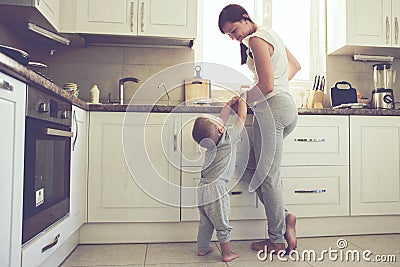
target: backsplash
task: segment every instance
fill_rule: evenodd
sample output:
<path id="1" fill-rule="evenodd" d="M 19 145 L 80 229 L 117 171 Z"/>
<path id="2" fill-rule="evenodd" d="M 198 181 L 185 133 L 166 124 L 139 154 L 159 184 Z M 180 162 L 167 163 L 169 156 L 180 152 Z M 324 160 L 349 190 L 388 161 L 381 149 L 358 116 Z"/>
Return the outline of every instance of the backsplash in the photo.
<path id="1" fill-rule="evenodd" d="M 111 93 L 111 101 L 117 101 L 119 92 L 118 83 L 119 79 L 126 77 L 134 77 L 139 79 L 140 83 L 127 82 L 124 87 L 125 90 L 124 95 L 125 102 L 130 100 L 140 86 L 149 78 L 155 74 L 169 67 L 180 63 L 189 62 L 194 60 L 194 51 L 188 48 L 125 47 L 111 46 L 91 46 L 84 48 L 75 48 L 62 51 L 58 51 L 48 59 L 49 69 L 48 75 L 60 86 L 66 82 L 73 82 L 77 83 L 80 91 L 78 96 L 87 101 L 90 99 L 89 91 L 93 84 L 97 84 L 100 90 L 100 98 L 102 103 L 106 103 L 108 99 L 108 94 Z M 184 99 L 183 88 L 179 90 L 177 88 L 170 92 L 171 103 L 179 103 Z M 194 70 L 188 70 L 188 73 L 181 77 L 189 77 L 193 76 Z M 164 81 L 155 81 L 154 86 Z M 151 100 L 155 97 L 150 95 L 147 97 Z"/>
<path id="2" fill-rule="evenodd" d="M 373 65 L 379 62 L 370 62 L 354 61 L 352 56 L 327 56 L 327 79 L 326 88 L 330 90 L 338 81 L 348 81 L 353 87 L 362 92 L 363 98 L 371 99 L 371 92 L 374 88 L 373 77 Z M 396 59 L 390 63 L 397 72 L 396 82 L 393 87 L 394 95 L 396 103 L 400 101 L 400 59 Z M 330 107 L 329 94 L 325 94 L 324 102 L 324 106 Z M 396 104 L 396 108 L 400 108 L 400 104 Z"/>

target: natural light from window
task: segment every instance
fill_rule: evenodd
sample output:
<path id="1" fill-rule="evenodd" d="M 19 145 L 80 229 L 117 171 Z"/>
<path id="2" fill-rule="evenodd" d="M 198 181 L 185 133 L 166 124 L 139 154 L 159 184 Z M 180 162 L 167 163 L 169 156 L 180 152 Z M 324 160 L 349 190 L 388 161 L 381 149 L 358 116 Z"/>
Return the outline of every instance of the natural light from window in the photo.
<path id="1" fill-rule="evenodd" d="M 260 6 L 261 0 L 240 0 L 236 1 L 222 0 L 215 1 L 207 0 L 202 0 L 202 35 L 198 40 L 202 46 L 199 53 L 195 56 L 202 61 L 222 64 L 238 70 L 252 80 L 250 72 L 245 65 L 240 66 L 240 47 L 238 41 L 232 41 L 227 35 L 223 35 L 219 30 L 218 25 L 218 17 L 221 10 L 227 5 L 233 3 L 241 5 L 248 11 L 250 16 L 257 24 L 272 27 L 279 35 L 283 40 L 288 49 L 292 52 L 299 61 L 302 67 L 301 71 L 297 74 L 291 82 L 292 86 L 309 87 L 313 76 L 319 71 L 318 75 L 323 75 L 324 69 L 320 61 L 324 59 L 323 39 L 321 42 L 321 31 L 322 27 L 317 25 L 321 19 L 318 14 L 320 0 L 263 0 L 264 6 Z"/>

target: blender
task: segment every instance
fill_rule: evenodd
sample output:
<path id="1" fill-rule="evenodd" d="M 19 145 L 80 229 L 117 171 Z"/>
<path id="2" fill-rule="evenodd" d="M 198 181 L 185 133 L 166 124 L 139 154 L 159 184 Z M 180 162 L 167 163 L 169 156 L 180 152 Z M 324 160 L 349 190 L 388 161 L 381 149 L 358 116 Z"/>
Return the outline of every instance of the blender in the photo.
<path id="1" fill-rule="evenodd" d="M 373 65 L 374 85 L 374 90 L 372 91 L 371 104 L 370 103 L 371 108 L 380 109 L 393 109 L 395 108 L 393 92 L 392 86 L 395 81 L 396 71 L 392 69 L 392 65 L 387 63 L 382 64 L 377 64 Z"/>

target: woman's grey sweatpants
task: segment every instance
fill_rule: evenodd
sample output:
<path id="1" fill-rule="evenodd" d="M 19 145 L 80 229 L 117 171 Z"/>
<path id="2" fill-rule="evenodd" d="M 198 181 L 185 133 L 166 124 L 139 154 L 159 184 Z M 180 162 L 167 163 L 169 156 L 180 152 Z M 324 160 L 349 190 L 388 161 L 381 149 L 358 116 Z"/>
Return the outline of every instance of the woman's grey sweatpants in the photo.
<path id="1" fill-rule="evenodd" d="M 286 213 L 283 200 L 283 192 L 280 174 L 283 150 L 283 140 L 287 135 L 293 131 L 297 123 L 298 116 L 298 112 L 293 100 L 289 97 L 285 95 L 275 95 L 263 102 L 258 104 L 253 107 L 254 118 L 253 129 L 253 138 L 254 152 L 257 165 L 255 173 L 250 184 L 250 188 L 256 190 L 258 197 L 264 205 L 267 219 L 269 237 L 272 242 L 277 243 L 284 243 L 284 235 L 286 231 L 286 225 L 285 221 Z"/>
<path id="2" fill-rule="evenodd" d="M 197 241 L 198 239 L 198 251 L 205 252 L 209 250 L 209 245 L 215 228 L 218 241 L 221 243 L 227 243 L 230 239 L 230 233 L 232 229 L 229 223 L 230 207 L 230 200 L 227 187 L 227 181 L 220 179 L 214 180 L 213 182 L 209 183 L 208 179 L 201 178 L 203 181 L 199 183 L 198 195 L 200 203 L 207 203 L 198 207 L 200 216 Z"/>

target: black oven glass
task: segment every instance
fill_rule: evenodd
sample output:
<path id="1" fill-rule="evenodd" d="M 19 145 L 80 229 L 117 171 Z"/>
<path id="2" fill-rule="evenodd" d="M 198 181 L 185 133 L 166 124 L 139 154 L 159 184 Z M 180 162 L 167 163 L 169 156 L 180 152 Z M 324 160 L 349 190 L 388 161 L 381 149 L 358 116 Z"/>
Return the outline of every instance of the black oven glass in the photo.
<path id="1" fill-rule="evenodd" d="M 70 127 L 27 117 L 26 120 L 25 161 L 24 190 L 23 231 L 23 244 L 27 241 L 64 216 L 69 212 L 69 196 L 70 156 L 70 152 L 71 138 L 60 135 L 58 131 L 70 132 Z"/>

